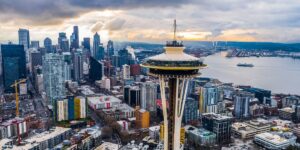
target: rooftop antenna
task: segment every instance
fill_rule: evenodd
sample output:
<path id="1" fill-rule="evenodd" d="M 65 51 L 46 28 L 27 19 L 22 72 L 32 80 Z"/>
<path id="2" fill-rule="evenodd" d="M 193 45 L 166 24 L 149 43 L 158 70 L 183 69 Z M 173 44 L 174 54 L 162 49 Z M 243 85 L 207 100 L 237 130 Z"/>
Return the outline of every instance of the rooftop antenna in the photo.
<path id="1" fill-rule="evenodd" d="M 174 28 L 174 35 L 173 40 L 176 41 L 176 30 L 177 26 L 176 23 L 176 19 L 174 19 L 174 26 L 173 24 Z"/>

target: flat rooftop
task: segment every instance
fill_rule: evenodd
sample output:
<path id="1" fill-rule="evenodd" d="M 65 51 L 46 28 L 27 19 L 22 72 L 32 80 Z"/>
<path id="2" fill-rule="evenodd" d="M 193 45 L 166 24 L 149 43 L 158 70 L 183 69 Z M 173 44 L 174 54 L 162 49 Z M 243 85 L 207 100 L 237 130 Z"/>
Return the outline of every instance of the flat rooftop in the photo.
<path id="1" fill-rule="evenodd" d="M 221 114 L 209 113 L 205 113 L 201 116 L 212 119 L 221 120 L 232 119 L 232 117 L 220 115 Z"/>
<path id="2" fill-rule="evenodd" d="M 121 100 L 113 96 L 96 96 L 94 97 L 89 97 L 87 98 L 89 103 L 95 104 L 99 104 L 109 102 L 116 102 L 121 103 Z"/>
<path id="3" fill-rule="evenodd" d="M 55 137 L 58 135 L 59 135 L 69 130 L 71 130 L 71 128 L 55 127 L 55 129 L 50 131 L 48 131 L 41 133 L 35 135 L 25 140 L 24 141 L 28 144 L 21 146 L 14 146 L 14 149 L 19 150 L 23 150 L 32 148 L 34 146 L 38 145 L 38 143 L 42 142 Z"/>
<path id="4" fill-rule="evenodd" d="M 255 135 L 255 137 L 259 138 L 274 144 L 277 145 L 278 145 L 290 142 L 288 140 L 284 138 L 279 136 L 279 135 L 274 134 L 272 133 L 266 132 L 264 133 L 263 133 Z"/>

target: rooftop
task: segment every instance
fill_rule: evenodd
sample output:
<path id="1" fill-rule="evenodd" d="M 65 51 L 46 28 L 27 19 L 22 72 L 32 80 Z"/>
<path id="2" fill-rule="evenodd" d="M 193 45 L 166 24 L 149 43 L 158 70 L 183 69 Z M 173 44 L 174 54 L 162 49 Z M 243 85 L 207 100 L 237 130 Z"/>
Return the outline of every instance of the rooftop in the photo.
<path id="1" fill-rule="evenodd" d="M 55 137 L 58 135 L 59 135 L 69 130 L 71 130 L 70 128 L 56 127 L 54 127 L 56 128 L 49 131 L 44 132 L 33 136 L 25 140 L 25 142 L 28 144 L 21 146 L 16 146 L 14 149 L 20 150 L 29 149 L 33 147 L 34 146 L 39 143 Z"/>
<path id="2" fill-rule="evenodd" d="M 205 113 L 201 116 L 208 118 L 218 120 L 223 120 L 232 119 L 232 117 L 226 116 L 220 115 L 222 114 L 209 113 Z"/>
<path id="3" fill-rule="evenodd" d="M 266 133 L 263 133 L 255 135 L 256 138 L 259 138 L 267 141 L 274 144 L 278 145 L 289 142 L 288 140 L 284 138 L 279 136 L 279 135 L 268 132 L 264 132 Z"/>
<path id="4" fill-rule="evenodd" d="M 120 145 L 108 142 L 104 142 L 104 143 L 100 145 L 100 146 L 95 149 L 96 150 L 117 150 L 120 148 L 118 147 L 122 147 Z"/>

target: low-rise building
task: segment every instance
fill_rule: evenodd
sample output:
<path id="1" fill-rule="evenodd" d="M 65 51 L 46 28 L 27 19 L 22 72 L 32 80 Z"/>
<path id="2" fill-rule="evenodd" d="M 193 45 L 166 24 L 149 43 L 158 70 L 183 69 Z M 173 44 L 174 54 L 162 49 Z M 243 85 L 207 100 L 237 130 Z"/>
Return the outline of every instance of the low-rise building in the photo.
<path id="1" fill-rule="evenodd" d="M 71 132 L 72 132 L 70 128 L 56 127 L 54 129 L 50 129 L 50 130 L 33 136 L 28 139 L 27 139 L 23 141 L 27 144 L 20 146 L 14 146 L 13 150 L 14 149 L 21 150 L 28 150 L 47 149 L 51 149 L 55 147 L 57 145 L 61 143 L 66 139 L 70 138 L 71 136 Z"/>
<path id="2" fill-rule="evenodd" d="M 14 136 L 23 135 L 28 132 L 27 122 L 23 119 L 25 118 L 15 118 L 10 120 L 9 120 L 5 122 L 1 123 L 0 128 L 0 139 L 13 137 Z"/>
<path id="3" fill-rule="evenodd" d="M 100 96 L 98 97 L 88 97 L 87 99 L 88 101 L 88 105 L 94 109 L 96 110 L 97 109 L 107 109 L 120 107 L 121 104 L 121 100 L 113 96 Z"/>
<path id="4" fill-rule="evenodd" d="M 281 136 L 273 133 L 267 132 L 263 133 L 262 133 L 255 135 L 254 140 L 255 143 L 265 148 L 272 150 L 284 149 L 288 147 L 290 145 L 294 144 L 296 141 L 296 137 L 291 135 L 290 136 L 284 135 Z"/>
<path id="5" fill-rule="evenodd" d="M 203 128 L 197 128 L 193 126 L 189 125 L 185 126 L 185 128 L 187 136 L 187 140 L 190 142 L 201 145 L 214 145 L 216 142 L 216 134 L 207 130 Z"/>
<path id="6" fill-rule="evenodd" d="M 288 120 L 292 120 L 293 114 L 295 112 L 293 108 L 289 107 L 286 107 L 278 110 L 279 114 L 279 118 L 281 119 Z"/>
<path id="7" fill-rule="evenodd" d="M 139 128 L 149 128 L 150 124 L 150 113 L 144 109 L 138 109 L 138 111 L 137 109 L 135 113 L 136 121 L 136 126 Z"/>

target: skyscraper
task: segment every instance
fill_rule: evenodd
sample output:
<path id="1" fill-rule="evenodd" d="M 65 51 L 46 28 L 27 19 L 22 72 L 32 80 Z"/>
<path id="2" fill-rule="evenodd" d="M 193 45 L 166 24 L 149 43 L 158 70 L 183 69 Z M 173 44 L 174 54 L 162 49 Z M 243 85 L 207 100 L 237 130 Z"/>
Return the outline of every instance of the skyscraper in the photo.
<path id="1" fill-rule="evenodd" d="M 186 123 L 191 122 L 189 121 L 194 121 L 198 120 L 198 101 L 193 98 L 189 97 L 186 100 L 184 112 L 183 117 L 183 122 Z"/>
<path id="2" fill-rule="evenodd" d="M 74 52 L 73 57 L 73 66 L 74 80 L 76 81 L 80 81 L 83 77 L 83 60 L 82 51 L 78 51 L 80 50 L 78 48 L 76 52 Z"/>
<path id="3" fill-rule="evenodd" d="M 15 81 L 16 80 L 24 78 L 26 78 L 26 60 L 25 56 L 24 45 L 2 44 L 1 46 L 2 60 L 2 71 L 4 88 L 5 92 L 12 92 L 15 90 L 14 89 L 10 87 Z"/>
<path id="4" fill-rule="evenodd" d="M 92 57 L 90 57 L 90 62 L 89 75 L 89 79 L 91 82 L 95 82 L 97 80 L 101 80 L 104 76 L 104 64 Z"/>
<path id="5" fill-rule="evenodd" d="M 104 48 L 102 44 L 101 43 L 98 47 L 97 51 L 96 49 L 95 58 L 98 60 L 104 60 L 105 54 Z"/>
<path id="6" fill-rule="evenodd" d="M 201 90 L 201 95 L 199 107 L 200 113 L 218 113 L 218 102 L 222 101 L 222 92 L 219 86 L 211 83 L 207 83 Z"/>
<path id="7" fill-rule="evenodd" d="M 48 37 L 46 38 L 45 38 L 44 42 L 44 46 L 46 50 L 46 53 L 53 53 L 52 42 L 52 40 Z"/>
<path id="8" fill-rule="evenodd" d="M 57 99 L 65 97 L 65 89 L 64 70 L 64 59 L 63 55 L 51 53 L 50 54 L 46 54 L 43 58 L 43 71 L 44 87 L 46 94 L 48 102 L 48 104 L 56 104 L 54 103 Z"/>
<path id="9" fill-rule="evenodd" d="M 107 44 L 107 49 L 108 57 L 111 59 L 114 54 L 114 50 L 113 41 L 111 40 L 109 40 Z"/>
<path id="10" fill-rule="evenodd" d="M 42 65 L 42 56 L 41 52 L 40 52 L 36 50 L 32 51 L 30 53 L 29 63 L 30 61 L 30 72 L 33 73 L 33 70 L 35 66 Z"/>
<path id="11" fill-rule="evenodd" d="M 118 66 L 116 67 L 121 67 L 125 64 L 129 65 L 134 64 L 134 62 L 132 56 L 128 51 L 127 49 L 123 49 L 119 51 L 118 52 Z"/>
<path id="12" fill-rule="evenodd" d="M 216 134 L 218 143 L 221 144 L 229 143 L 231 140 L 231 125 L 233 121 L 234 120 L 230 117 L 226 116 L 222 116 L 219 114 L 212 113 L 202 114 L 202 123 L 204 128 Z"/>
<path id="13" fill-rule="evenodd" d="M 126 64 L 125 63 L 122 67 L 123 77 L 123 79 L 130 79 L 130 66 Z"/>
<path id="14" fill-rule="evenodd" d="M 31 41 L 31 43 L 30 47 L 33 48 L 39 49 L 40 48 L 39 43 L 39 41 Z"/>
<path id="15" fill-rule="evenodd" d="M 24 45 L 25 52 L 29 47 L 30 45 L 30 39 L 29 30 L 25 29 L 19 29 L 18 31 L 19 39 L 19 43 L 20 45 Z"/>
<path id="16" fill-rule="evenodd" d="M 183 145 L 181 145 L 180 138 L 181 125 L 187 90 L 189 81 L 192 78 L 199 75 L 198 70 L 204 66 L 202 61 L 197 58 L 184 53 L 183 51 L 184 49 L 183 44 L 176 41 L 176 21 L 174 21 L 174 40 L 170 42 L 167 42 L 164 53 L 148 58 L 142 65 L 145 67 L 149 68 L 149 74 L 159 78 L 161 93 L 163 111 L 164 121 L 164 150 L 178 150 L 183 148 Z M 165 90 L 167 86 L 166 87 L 166 82 L 168 83 L 169 91 L 169 99 L 168 97 L 169 104 L 169 108 L 167 113 L 166 98 L 166 94 Z"/>
<path id="17" fill-rule="evenodd" d="M 245 119 L 250 117 L 250 100 L 254 98 L 254 95 L 250 93 L 242 91 L 237 92 L 234 96 L 234 116 L 239 119 Z"/>
<path id="18" fill-rule="evenodd" d="M 149 81 L 141 83 L 140 87 L 141 93 L 141 108 L 146 110 L 150 112 L 151 114 L 155 115 L 156 113 L 156 109 L 157 91 L 158 84 L 155 83 L 151 81 Z"/>
<path id="19" fill-rule="evenodd" d="M 70 38 L 71 44 L 70 48 L 73 49 L 75 49 L 79 48 L 79 31 L 78 26 L 74 26 L 73 28 L 73 32 Z"/>
<path id="20" fill-rule="evenodd" d="M 84 48 L 88 50 L 90 53 L 91 48 L 90 43 L 90 38 L 86 37 L 83 39 L 83 40 L 82 44 Z"/>
<path id="21" fill-rule="evenodd" d="M 99 47 L 100 43 L 101 43 L 99 34 L 97 32 L 94 34 L 93 45 L 93 49 L 92 56 L 95 57 L 96 57 L 96 54 L 99 49 Z"/>
<path id="22" fill-rule="evenodd" d="M 69 42 L 67 38 L 66 33 L 62 32 L 60 33 L 59 34 L 58 41 L 58 45 L 60 49 L 64 52 L 66 52 L 70 51 L 69 46 Z"/>
<path id="23" fill-rule="evenodd" d="M 64 68 L 63 73 L 64 79 L 65 81 L 70 80 L 72 80 L 71 76 L 72 77 L 71 71 L 72 73 L 72 57 L 70 52 L 64 52 L 62 53 L 64 60 Z"/>

